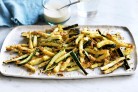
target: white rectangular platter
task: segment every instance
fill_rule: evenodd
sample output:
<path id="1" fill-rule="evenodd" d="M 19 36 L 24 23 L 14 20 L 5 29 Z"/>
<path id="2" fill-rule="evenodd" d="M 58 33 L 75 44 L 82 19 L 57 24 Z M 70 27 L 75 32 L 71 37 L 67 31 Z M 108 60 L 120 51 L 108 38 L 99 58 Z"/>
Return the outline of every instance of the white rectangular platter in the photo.
<path id="1" fill-rule="evenodd" d="M 15 45 L 13 44 L 23 43 L 23 37 L 21 37 L 21 33 L 23 32 L 39 30 L 45 31 L 43 30 L 48 29 L 51 27 L 47 25 L 35 25 L 33 26 L 20 26 L 16 27 L 9 33 L 4 42 L 1 50 L 0 59 L 0 71 L 3 75 L 8 76 L 21 77 L 28 78 L 32 78 L 49 79 L 72 79 L 89 78 L 95 78 L 100 77 L 113 76 L 128 75 L 132 75 L 136 69 L 137 65 L 137 55 L 136 48 L 134 48 L 134 50 L 131 54 L 132 59 L 128 61 L 129 65 L 130 65 L 131 69 L 127 70 L 127 71 L 122 68 L 117 69 L 117 70 L 112 73 L 108 74 L 102 74 L 98 68 L 93 70 L 86 69 L 86 70 L 89 74 L 87 76 L 82 73 L 81 71 L 65 72 L 62 74 L 65 75 L 61 77 L 61 76 L 54 75 L 48 76 L 45 74 L 43 74 L 38 71 L 34 74 L 31 74 L 24 69 L 11 64 L 9 65 L 4 65 L 3 62 L 4 61 L 11 58 L 9 57 L 13 56 L 8 53 L 10 52 L 6 52 L 6 48 L 5 47 L 9 45 Z M 120 35 L 124 37 L 125 42 L 131 43 L 135 45 L 135 42 L 131 33 L 127 27 L 117 26 L 99 25 L 88 25 L 86 26 L 92 30 L 99 29 L 100 29 L 100 31 L 108 32 L 111 33 L 115 33 L 119 32 L 122 34 Z M 85 26 L 79 26 L 82 27 L 87 27 Z"/>

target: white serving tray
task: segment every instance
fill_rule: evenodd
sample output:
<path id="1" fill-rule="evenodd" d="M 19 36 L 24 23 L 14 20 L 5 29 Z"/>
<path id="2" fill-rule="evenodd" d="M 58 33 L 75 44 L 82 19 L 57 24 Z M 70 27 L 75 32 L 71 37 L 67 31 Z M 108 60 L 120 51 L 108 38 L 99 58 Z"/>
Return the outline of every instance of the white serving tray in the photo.
<path id="1" fill-rule="evenodd" d="M 86 69 L 86 70 L 89 74 L 87 76 L 82 73 L 81 71 L 65 72 L 62 74 L 65 76 L 61 77 L 60 77 L 56 75 L 48 76 L 45 74 L 39 73 L 39 71 L 38 70 L 35 74 L 31 74 L 24 69 L 11 64 L 5 65 L 3 63 L 4 60 L 10 59 L 11 56 L 14 56 L 12 55 L 10 55 L 9 52 L 6 52 L 6 48 L 5 47 L 9 45 L 15 45 L 13 44 L 23 43 L 23 37 L 21 37 L 21 33 L 23 32 L 39 30 L 45 31 L 43 30 L 48 29 L 51 27 L 47 25 L 35 25 L 33 26 L 20 26 L 16 27 L 9 33 L 4 42 L 2 46 L 1 52 L 0 55 L 0 71 L 3 75 L 8 76 L 21 77 L 28 78 L 32 78 L 49 79 L 72 79 L 89 78 L 95 78 L 100 77 L 113 76 L 128 75 L 132 75 L 136 69 L 137 65 L 137 55 L 136 48 L 134 48 L 134 50 L 132 54 L 131 55 L 132 58 L 131 59 L 128 63 L 130 64 L 131 69 L 126 71 L 125 72 L 124 68 L 120 68 L 113 72 L 114 73 L 106 74 L 102 74 L 98 68 L 94 69 L 95 70 Z M 97 29 L 97 27 L 101 31 L 107 32 L 107 31 L 111 33 L 115 33 L 120 32 L 123 37 L 124 37 L 125 41 L 131 43 L 135 45 L 135 43 L 133 37 L 131 33 L 127 27 L 117 26 L 99 25 L 87 25 L 87 27 L 88 27 L 93 30 L 93 29 Z M 81 26 L 79 27 L 83 27 L 85 26 Z"/>

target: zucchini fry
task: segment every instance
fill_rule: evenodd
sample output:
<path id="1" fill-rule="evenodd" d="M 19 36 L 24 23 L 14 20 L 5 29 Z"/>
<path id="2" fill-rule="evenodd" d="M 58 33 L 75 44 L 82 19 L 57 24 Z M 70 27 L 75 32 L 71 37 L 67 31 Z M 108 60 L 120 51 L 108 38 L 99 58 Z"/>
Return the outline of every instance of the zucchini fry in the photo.
<path id="1" fill-rule="evenodd" d="M 35 49 L 34 52 L 33 52 L 25 59 L 18 63 L 18 65 L 22 65 L 30 61 L 36 53 L 37 51 L 37 49 Z"/>
<path id="2" fill-rule="evenodd" d="M 55 47 L 62 47 L 62 44 L 53 42 L 43 42 L 38 44 L 40 45 L 38 46 L 49 46 L 52 47 L 50 46 Z"/>
<path id="3" fill-rule="evenodd" d="M 78 38 L 75 40 L 76 46 L 78 44 L 80 40 L 84 37 L 84 34 L 79 34 Z"/>
<path id="4" fill-rule="evenodd" d="M 100 67 L 104 64 L 102 63 L 95 63 L 91 65 L 90 68 L 93 69 L 99 67 Z"/>
<path id="5" fill-rule="evenodd" d="M 120 62 L 116 64 L 112 67 L 102 72 L 105 74 L 106 74 L 110 73 L 114 71 L 123 65 L 123 62 Z"/>
<path id="6" fill-rule="evenodd" d="M 84 62 L 85 60 L 84 61 L 85 55 L 83 53 L 83 44 L 84 40 L 82 38 L 79 43 L 79 50 L 80 58 L 80 62 Z"/>
<path id="7" fill-rule="evenodd" d="M 21 56 L 20 57 L 14 58 L 13 59 L 4 61 L 5 64 L 9 63 L 23 59 L 27 57 L 29 55 L 27 54 Z"/>
<path id="8" fill-rule="evenodd" d="M 62 56 L 66 53 L 65 50 L 63 50 L 59 52 L 51 59 L 51 62 L 50 60 L 47 66 L 46 65 L 45 71 L 47 71 L 47 70 L 58 58 Z"/>
<path id="9" fill-rule="evenodd" d="M 78 24 L 72 24 L 74 25 L 64 27 L 63 30 L 69 30 L 70 29 L 78 26 Z"/>
<path id="10" fill-rule="evenodd" d="M 41 68 L 47 65 L 48 61 L 45 61 L 41 63 L 38 65 L 38 68 Z"/>
<path id="11" fill-rule="evenodd" d="M 79 70 L 80 68 L 78 66 L 74 66 L 70 68 L 65 69 L 67 70 L 66 71 L 70 72 L 71 71 Z"/>
<path id="12" fill-rule="evenodd" d="M 30 53 L 34 50 L 31 49 L 26 47 L 17 46 L 17 48 L 16 46 L 17 50 L 22 51 L 20 52 Z"/>
<path id="13" fill-rule="evenodd" d="M 60 71 L 64 71 L 70 62 L 71 61 L 71 57 L 68 57 L 66 61 L 62 63 L 60 70 Z"/>
<path id="14" fill-rule="evenodd" d="M 35 73 L 36 70 L 35 67 L 31 66 L 33 65 L 26 64 L 22 66 L 26 67 L 25 68 L 33 73 Z"/>
<path id="15" fill-rule="evenodd" d="M 116 44 L 112 41 L 108 40 L 104 40 L 102 41 L 97 43 L 97 47 L 100 48 L 104 46 L 105 45 L 112 44 Z"/>
<path id="16" fill-rule="evenodd" d="M 29 38 L 29 32 L 23 32 L 22 31 L 21 36 L 28 38 Z"/>
<path id="17" fill-rule="evenodd" d="M 45 55 L 42 57 L 44 61 L 48 60 L 52 57 L 50 57 L 46 55 Z"/>
<path id="18" fill-rule="evenodd" d="M 69 52 L 65 54 L 60 57 L 56 60 L 55 59 L 55 63 L 58 63 L 69 56 L 70 54 L 70 52 Z"/>
<path id="19" fill-rule="evenodd" d="M 59 24 L 58 26 L 57 24 L 57 26 L 59 30 L 59 32 L 63 32 L 63 26 Z"/>
<path id="20" fill-rule="evenodd" d="M 24 68 L 25 68 L 32 73 L 35 73 L 36 69 L 36 68 L 31 65 L 27 63 L 21 66 Z M 14 63 L 18 65 L 20 62 L 19 60 Z"/>
<path id="21" fill-rule="evenodd" d="M 14 45 L 10 46 L 7 46 L 6 49 L 8 51 L 19 52 L 20 51 L 21 52 L 28 53 L 32 52 L 32 50 L 26 46 L 20 45 Z"/>
<path id="22" fill-rule="evenodd" d="M 32 32 L 31 33 L 31 34 L 36 35 L 38 35 L 42 37 L 46 38 L 50 36 L 50 34 L 45 33 L 41 31 L 34 31 Z"/>
<path id="23" fill-rule="evenodd" d="M 33 49 L 33 45 L 31 32 L 29 32 L 29 48 L 32 49 Z"/>
<path id="24" fill-rule="evenodd" d="M 38 44 L 37 40 L 37 36 L 35 34 L 33 37 L 33 46 L 36 47 L 37 47 L 37 42 Z"/>
<path id="25" fill-rule="evenodd" d="M 47 38 L 43 38 L 38 41 L 42 42 L 50 42 L 56 40 L 62 40 L 62 36 L 60 35 L 52 35 Z"/>
<path id="26" fill-rule="evenodd" d="M 59 72 L 61 66 L 61 62 L 59 63 L 58 64 L 53 70 L 54 72 L 55 73 Z"/>
<path id="27" fill-rule="evenodd" d="M 131 48 L 133 46 L 131 44 L 125 43 L 120 40 L 119 40 L 111 35 L 109 34 L 107 34 L 106 37 L 112 41 L 115 42 L 118 47 L 126 47 Z"/>
<path id="28" fill-rule="evenodd" d="M 83 44 L 84 40 L 82 38 L 79 43 L 79 52 L 80 56 L 84 56 L 83 51 Z"/>
<path id="29" fill-rule="evenodd" d="M 42 47 L 39 47 L 40 50 L 46 55 L 51 56 L 51 57 L 55 55 L 53 52 L 49 51 L 46 49 Z"/>
<path id="30" fill-rule="evenodd" d="M 32 60 L 28 63 L 33 66 L 36 65 L 41 64 L 39 63 L 43 62 L 43 58 L 37 58 Z"/>
<path id="31" fill-rule="evenodd" d="M 82 70 L 85 75 L 89 74 L 85 71 L 85 70 L 80 63 L 80 62 L 75 53 L 72 51 L 70 54 L 73 59 L 81 70 Z"/>
<path id="32" fill-rule="evenodd" d="M 106 70 L 111 67 L 118 63 L 119 62 L 125 59 L 125 57 L 122 57 L 118 58 L 110 63 L 102 67 L 101 66 L 101 70 Z"/>

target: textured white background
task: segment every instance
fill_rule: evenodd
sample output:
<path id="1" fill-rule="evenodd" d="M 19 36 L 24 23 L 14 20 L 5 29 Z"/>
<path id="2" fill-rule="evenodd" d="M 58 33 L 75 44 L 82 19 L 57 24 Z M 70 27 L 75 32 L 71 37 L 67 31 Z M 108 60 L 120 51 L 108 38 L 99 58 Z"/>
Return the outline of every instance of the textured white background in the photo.
<path id="1" fill-rule="evenodd" d="M 105 78 L 92 79 L 72 80 L 46 80 L 30 79 L 16 78 L 10 77 L 6 77 L 0 74 L 0 91 L 3 92 L 7 92 L 11 91 L 16 92 L 41 92 L 73 92 L 77 91 L 82 92 L 138 92 L 138 85 L 137 87 L 138 79 L 138 70 L 136 70 L 135 74 L 132 76 L 109 77 Z M 138 4 L 138 0 L 101 0 L 100 5 L 99 3 L 98 14 L 93 19 L 89 19 L 78 17 L 77 16 L 75 12 L 76 12 L 75 6 L 72 6 L 72 15 L 71 19 L 65 24 L 79 23 L 80 24 L 103 24 L 118 25 L 122 25 L 126 26 L 131 30 L 138 48 Z M 0 48 L 2 44 L 4 39 L 9 32 L 10 32 L 11 28 L 7 28 L 1 27 L 0 30 Z"/>

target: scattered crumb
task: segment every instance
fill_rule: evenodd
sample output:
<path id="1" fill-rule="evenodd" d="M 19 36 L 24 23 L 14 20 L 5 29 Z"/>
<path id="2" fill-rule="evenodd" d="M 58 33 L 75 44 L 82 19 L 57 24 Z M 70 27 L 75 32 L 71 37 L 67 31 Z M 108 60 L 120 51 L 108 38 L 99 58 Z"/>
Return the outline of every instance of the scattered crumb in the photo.
<path id="1" fill-rule="evenodd" d="M 57 74 L 58 77 L 62 77 L 65 76 L 61 73 Z"/>
<path id="2" fill-rule="evenodd" d="M 31 75 L 35 73 L 29 72 L 29 75 Z"/>
<path id="3" fill-rule="evenodd" d="M 40 72 L 37 74 L 40 75 Z"/>
<path id="4" fill-rule="evenodd" d="M 10 56 L 11 55 L 14 53 L 10 52 Z"/>

